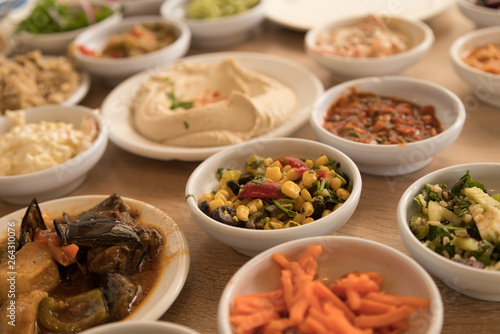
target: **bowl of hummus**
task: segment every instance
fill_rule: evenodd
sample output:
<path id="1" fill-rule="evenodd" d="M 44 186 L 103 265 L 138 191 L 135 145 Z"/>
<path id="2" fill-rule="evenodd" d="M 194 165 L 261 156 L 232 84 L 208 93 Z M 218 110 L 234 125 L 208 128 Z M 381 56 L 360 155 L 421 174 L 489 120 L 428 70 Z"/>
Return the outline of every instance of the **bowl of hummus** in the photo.
<path id="1" fill-rule="evenodd" d="M 49 105 L 8 112 L 0 118 L 0 200 L 15 204 L 25 204 L 35 197 L 41 201 L 60 197 L 71 192 L 81 185 L 88 173 L 101 158 L 107 145 L 107 134 L 99 115 L 91 109 L 80 106 L 63 106 Z"/>
<path id="2" fill-rule="evenodd" d="M 185 58 L 174 65 L 136 75 L 115 88 L 105 100 L 102 107 L 103 115 L 111 124 L 110 137 L 117 145 L 133 153 L 152 158 L 167 160 L 176 159 L 190 161 L 199 161 L 226 147 L 257 138 L 285 136 L 290 135 L 306 123 L 315 100 L 323 91 L 322 85 L 316 77 L 299 65 L 282 58 L 259 54 L 234 52 L 208 54 Z"/>

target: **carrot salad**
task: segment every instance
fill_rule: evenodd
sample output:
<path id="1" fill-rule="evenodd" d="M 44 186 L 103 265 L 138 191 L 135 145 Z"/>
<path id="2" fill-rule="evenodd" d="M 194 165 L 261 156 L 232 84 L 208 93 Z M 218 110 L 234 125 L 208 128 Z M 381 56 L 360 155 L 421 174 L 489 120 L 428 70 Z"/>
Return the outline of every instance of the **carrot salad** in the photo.
<path id="1" fill-rule="evenodd" d="M 277 252 L 271 257 L 282 267 L 280 283 L 280 287 L 275 291 L 236 297 L 231 312 L 230 320 L 234 327 L 234 334 L 282 334 L 286 333 L 303 334 L 341 333 L 352 334 L 365 334 L 400 333 L 408 328 L 407 318 L 418 309 L 424 309 L 430 306 L 430 299 L 426 298 L 399 296 L 387 293 L 382 290 L 385 276 L 375 272 L 354 272 L 344 275 L 328 287 L 325 283 L 317 278 L 317 257 L 322 251 L 320 244 L 309 247 L 297 261 L 291 261 Z"/>
<path id="2" fill-rule="evenodd" d="M 353 87 L 349 94 L 339 97 L 328 109 L 325 115 L 323 127 L 332 133 L 343 138 L 358 142 L 370 144 L 404 144 L 418 141 L 435 136 L 443 131 L 442 125 L 436 116 L 434 106 L 420 106 L 411 102 L 391 97 L 379 96 L 369 92 L 357 92 Z"/>
<path id="3" fill-rule="evenodd" d="M 484 46 L 478 47 L 473 50 L 470 54 L 463 58 L 463 61 L 467 64 L 477 69 L 482 71 L 487 72 L 494 74 L 500 74 L 500 44 L 493 44 L 491 43 Z"/>

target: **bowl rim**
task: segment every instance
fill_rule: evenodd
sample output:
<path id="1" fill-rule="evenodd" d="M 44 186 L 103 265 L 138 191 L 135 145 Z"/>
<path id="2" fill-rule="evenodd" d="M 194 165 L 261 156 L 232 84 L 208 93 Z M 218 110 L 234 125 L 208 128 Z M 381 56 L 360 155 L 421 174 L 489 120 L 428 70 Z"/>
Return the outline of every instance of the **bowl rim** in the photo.
<path id="1" fill-rule="evenodd" d="M 457 5 L 462 9 L 464 9 L 470 12 L 474 12 L 476 14 L 486 15 L 494 17 L 498 16 L 499 18 L 500 16 L 500 9 L 496 9 L 478 5 L 470 2 L 471 1 L 465 0 L 457 0 Z"/>
<path id="2" fill-rule="evenodd" d="M 88 64 L 118 66 L 116 65 L 122 66 L 139 61 L 146 61 L 159 56 L 161 54 L 181 45 L 183 45 L 190 42 L 191 36 L 191 32 L 188 26 L 183 22 L 179 20 L 165 18 L 161 16 L 151 15 L 143 15 L 139 16 L 132 16 L 124 18 L 113 24 L 102 26 L 96 26 L 90 27 L 77 36 L 73 42 L 77 46 L 85 44 L 80 41 L 87 37 L 91 37 L 103 31 L 111 30 L 119 27 L 128 25 L 131 23 L 151 23 L 149 22 L 162 23 L 180 31 L 176 39 L 170 44 L 160 49 L 144 54 L 132 57 L 114 58 L 104 58 L 87 55 L 81 52 L 78 47 L 75 48 L 74 55 L 77 60 Z M 128 30 L 127 29 L 123 29 L 122 33 Z"/>
<path id="3" fill-rule="evenodd" d="M 417 29 L 422 33 L 423 37 L 421 41 L 420 41 L 409 49 L 399 53 L 385 57 L 360 57 L 360 58 L 335 55 L 330 54 L 326 52 L 318 52 L 314 51 L 315 47 L 314 45 L 317 35 L 322 32 L 331 30 L 333 26 L 346 26 L 345 22 L 360 21 L 367 17 L 367 13 L 362 15 L 357 15 L 344 18 L 316 26 L 308 30 L 305 36 L 305 40 L 306 48 L 312 53 L 331 61 L 335 61 L 341 63 L 352 63 L 356 65 L 363 64 L 375 65 L 378 63 L 389 61 L 394 61 L 416 55 L 430 48 L 434 42 L 435 38 L 433 31 L 427 24 L 421 21 L 407 17 L 395 15 L 381 15 L 380 17 L 385 18 L 394 19 L 400 22 L 411 24 L 413 29 Z"/>
<path id="4" fill-rule="evenodd" d="M 420 253 L 424 256 L 440 263 L 440 265 L 445 266 L 453 270 L 465 271 L 470 273 L 487 277 L 496 278 L 500 278 L 500 271 L 486 270 L 472 267 L 450 260 L 426 247 L 415 237 L 409 228 L 408 223 L 407 211 L 409 206 L 413 203 L 413 195 L 417 194 L 426 182 L 427 180 L 436 176 L 450 172 L 472 169 L 472 168 L 480 166 L 496 166 L 500 169 L 500 163 L 492 163 L 478 162 L 476 163 L 470 163 L 455 165 L 439 169 L 432 172 L 421 177 L 412 183 L 405 191 L 400 198 L 396 211 L 396 219 L 400 234 L 403 234 L 408 237 L 406 240 L 418 248 Z"/>
<path id="5" fill-rule="evenodd" d="M 252 140 L 238 145 L 232 146 L 217 153 L 208 158 L 201 163 L 196 168 L 191 174 L 186 184 L 185 190 L 186 202 L 191 213 L 202 219 L 209 228 L 225 235 L 238 236 L 243 236 L 250 239 L 255 238 L 268 240 L 276 238 L 278 235 L 284 237 L 291 236 L 300 231 L 306 232 L 310 230 L 314 230 L 317 226 L 333 224 L 327 219 L 329 215 L 316 220 L 312 223 L 291 228 L 287 228 L 272 230 L 255 230 L 232 226 L 221 223 L 203 213 L 198 207 L 197 201 L 192 194 L 192 190 L 196 188 L 195 180 L 198 176 L 212 161 L 220 159 L 222 157 L 230 157 L 233 153 L 257 143 L 261 145 L 266 145 L 270 143 L 302 143 L 306 145 L 313 145 L 335 153 L 335 157 L 343 159 L 342 166 L 348 166 L 348 169 L 352 170 L 353 175 L 349 175 L 353 182 L 353 188 L 350 196 L 346 202 L 349 201 L 349 205 L 343 205 L 335 211 L 345 212 L 350 210 L 352 205 L 357 205 L 361 196 L 362 188 L 362 179 L 360 171 L 354 162 L 346 154 L 335 148 L 320 142 L 306 139 L 286 137 L 279 137 L 257 140 Z M 198 225 L 198 220 L 195 220 Z"/>
<path id="6" fill-rule="evenodd" d="M 368 77 L 350 80 L 337 85 L 333 86 L 324 92 L 321 97 L 316 100 L 311 113 L 310 122 L 313 129 L 341 144 L 345 146 L 352 146 L 352 149 L 356 149 L 369 148 L 375 152 L 410 151 L 423 144 L 433 141 L 439 140 L 450 133 L 460 130 L 465 122 L 466 116 L 465 108 L 459 97 L 449 89 L 435 83 L 426 80 L 415 78 L 399 76 L 380 76 L 378 77 Z M 332 92 L 339 90 L 339 97 L 345 89 L 350 87 L 369 82 L 377 82 L 384 84 L 395 82 L 411 83 L 429 87 L 438 91 L 446 96 L 455 102 L 456 109 L 458 114 L 456 118 L 447 129 L 435 136 L 418 141 L 409 143 L 402 145 L 395 144 L 389 145 L 376 145 L 352 141 L 338 136 L 330 132 L 317 122 L 318 113 L 322 118 L 327 110 L 320 110 L 319 105 L 326 99 L 330 100 L 329 106 L 338 98 L 331 98 Z"/>
<path id="7" fill-rule="evenodd" d="M 474 30 L 470 31 L 459 37 L 451 44 L 449 51 L 450 56 L 454 64 L 467 71 L 486 78 L 498 78 L 500 81 L 500 75 L 495 74 L 483 71 L 476 68 L 465 63 L 461 58 L 461 54 L 466 51 L 473 51 L 465 48 L 465 44 L 483 36 L 488 35 L 498 35 L 498 43 L 500 43 L 500 25 L 498 26 L 492 26 Z M 484 46 L 489 43 L 484 43 L 479 46 Z M 500 15 L 500 8 L 498 11 Z"/>
<path id="8" fill-rule="evenodd" d="M 233 23 L 237 23 L 243 18 L 261 13 L 264 14 L 264 8 L 266 0 L 261 0 L 253 7 L 249 9 L 239 13 L 231 15 L 218 18 L 208 19 L 197 19 L 187 18 L 185 14 L 185 8 L 187 4 L 188 0 L 168 0 L 163 3 L 160 9 L 161 15 L 168 18 L 172 18 L 174 17 L 171 12 L 173 9 L 179 6 L 184 10 L 183 16 L 178 18 L 182 20 L 194 28 L 201 28 L 209 26 L 219 26 Z M 261 18 L 265 18 L 263 14 Z"/>
<path id="9" fill-rule="evenodd" d="M 71 111 L 78 111 L 85 115 L 93 117 L 97 121 L 99 128 L 99 134 L 87 149 L 74 157 L 58 165 L 38 171 L 26 174 L 7 176 L 0 176 L 0 184 L 15 184 L 21 182 L 30 181 L 52 175 L 56 169 L 67 167 L 72 167 L 74 159 L 81 159 L 93 155 L 97 148 L 107 144 L 107 129 L 104 123 L 101 115 L 94 112 L 95 109 L 79 105 L 42 105 L 44 106 L 39 106 L 22 109 L 27 113 L 43 113 L 43 110 L 52 109 Z M 7 116 L 3 115 L 2 118 Z"/>
<path id="10" fill-rule="evenodd" d="M 361 243 L 365 245 L 382 249 L 389 253 L 394 257 L 408 262 L 420 275 L 426 283 L 430 297 L 434 318 L 430 325 L 429 331 L 432 333 L 439 333 L 442 327 L 444 315 L 444 310 L 441 295 L 437 286 L 429 273 L 414 259 L 408 255 L 392 247 L 380 242 L 359 237 L 349 236 L 327 235 L 329 236 L 320 236 L 308 237 L 290 241 L 277 245 L 266 250 L 253 257 L 237 270 L 229 280 L 224 289 L 219 300 L 218 311 L 218 320 L 219 332 L 227 328 L 229 317 L 229 306 L 232 301 L 230 298 L 235 287 L 235 283 L 240 277 L 245 275 L 248 268 L 256 266 L 270 259 L 272 254 L 293 248 L 296 249 L 309 245 L 321 243 L 335 243 L 339 241 L 342 243 L 351 243 L 349 242 Z"/>

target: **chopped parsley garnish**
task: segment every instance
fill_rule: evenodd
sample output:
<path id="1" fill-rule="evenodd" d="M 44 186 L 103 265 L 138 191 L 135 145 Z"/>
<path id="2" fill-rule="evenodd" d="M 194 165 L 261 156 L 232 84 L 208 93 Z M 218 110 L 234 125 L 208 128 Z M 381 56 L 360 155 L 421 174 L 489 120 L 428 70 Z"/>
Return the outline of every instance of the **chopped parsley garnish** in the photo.
<path id="1" fill-rule="evenodd" d="M 173 91 L 166 93 L 167 97 L 171 100 L 170 110 L 174 110 L 178 108 L 190 109 L 191 108 L 194 106 L 194 102 L 192 101 L 182 101 L 178 100 Z"/>

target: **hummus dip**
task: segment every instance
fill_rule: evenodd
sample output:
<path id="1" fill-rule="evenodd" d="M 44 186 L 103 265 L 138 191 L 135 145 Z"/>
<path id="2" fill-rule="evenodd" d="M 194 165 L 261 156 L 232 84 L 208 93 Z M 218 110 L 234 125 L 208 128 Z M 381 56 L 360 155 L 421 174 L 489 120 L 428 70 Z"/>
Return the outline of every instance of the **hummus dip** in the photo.
<path id="1" fill-rule="evenodd" d="M 189 147 L 204 147 L 236 144 L 266 133 L 284 123 L 297 108 L 297 98 L 295 92 L 289 87 L 273 79 L 249 69 L 243 67 L 233 59 L 228 58 L 214 64 L 187 62 L 178 64 L 168 70 L 150 77 L 137 91 L 131 102 L 131 112 L 134 125 L 139 133 L 149 139 L 167 145 Z"/>

